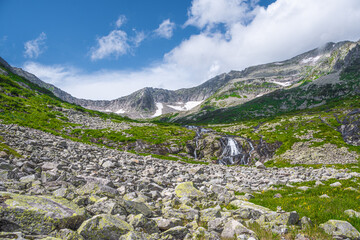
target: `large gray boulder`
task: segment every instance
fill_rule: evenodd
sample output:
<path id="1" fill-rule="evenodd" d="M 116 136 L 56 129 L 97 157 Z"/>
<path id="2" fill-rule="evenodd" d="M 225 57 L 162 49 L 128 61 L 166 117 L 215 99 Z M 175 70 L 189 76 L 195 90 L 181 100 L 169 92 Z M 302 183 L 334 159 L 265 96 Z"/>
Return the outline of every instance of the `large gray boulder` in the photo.
<path id="1" fill-rule="evenodd" d="M 5 192 L 0 192 L 0 220 L 2 223 L 2 231 L 11 231 L 18 230 L 36 234 L 48 234 L 56 229 L 67 228 L 76 229 L 85 219 L 85 212 L 83 208 L 81 208 L 65 199 L 46 196 L 32 196 L 22 195 Z"/>
<path id="2" fill-rule="evenodd" d="M 330 220 L 325 223 L 321 224 L 320 225 L 320 229 L 321 228 L 328 234 L 333 236 L 334 238 L 339 239 L 344 239 L 359 240 L 360 238 L 360 234 L 358 230 L 353 227 L 350 223 L 346 221 L 336 220 Z"/>

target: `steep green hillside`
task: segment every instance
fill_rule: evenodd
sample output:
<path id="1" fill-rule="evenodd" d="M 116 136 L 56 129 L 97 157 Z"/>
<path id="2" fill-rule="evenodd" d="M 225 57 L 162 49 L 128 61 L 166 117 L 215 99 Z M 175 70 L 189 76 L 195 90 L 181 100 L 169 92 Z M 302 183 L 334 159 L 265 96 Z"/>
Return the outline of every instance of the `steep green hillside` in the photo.
<path id="1" fill-rule="evenodd" d="M 140 153 L 157 154 L 165 156 L 169 154 L 185 152 L 184 147 L 187 141 L 193 139 L 195 133 L 188 129 L 171 124 L 157 124 L 137 121 L 115 114 L 111 114 L 88 110 L 79 106 L 62 101 L 56 97 L 48 90 L 38 86 L 19 76 L 9 72 L 7 75 L 0 75 L 0 122 L 7 124 L 15 124 L 40 130 L 82 142 L 101 145 L 122 150 L 135 151 Z M 1 149 L 11 150 L 2 145 Z M 178 159 L 168 156 L 172 159 Z"/>

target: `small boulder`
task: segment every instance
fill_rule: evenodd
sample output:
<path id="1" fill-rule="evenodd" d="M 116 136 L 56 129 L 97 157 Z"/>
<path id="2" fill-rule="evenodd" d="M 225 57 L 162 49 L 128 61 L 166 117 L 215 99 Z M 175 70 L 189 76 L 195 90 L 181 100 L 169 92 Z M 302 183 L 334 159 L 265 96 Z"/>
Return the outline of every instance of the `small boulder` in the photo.
<path id="1" fill-rule="evenodd" d="M 340 187 L 342 184 L 340 182 L 336 182 L 329 185 L 332 187 Z"/>
<path id="2" fill-rule="evenodd" d="M 129 231 L 133 231 L 133 227 L 118 217 L 113 215 L 101 214 L 102 215 L 97 215 L 89 219 L 82 223 L 82 224 L 77 231 L 81 235 L 87 240 L 107 239 L 112 240 L 118 240 L 121 235 L 126 235 Z"/>
<path id="3" fill-rule="evenodd" d="M 349 217 L 354 218 L 354 217 L 356 218 L 360 218 L 360 212 L 355 211 L 351 209 L 347 209 L 349 210 L 345 210 L 344 213 L 348 215 Z"/>
<path id="4" fill-rule="evenodd" d="M 255 163 L 255 167 L 259 169 L 265 169 L 266 168 L 264 164 L 262 162 L 258 161 Z"/>

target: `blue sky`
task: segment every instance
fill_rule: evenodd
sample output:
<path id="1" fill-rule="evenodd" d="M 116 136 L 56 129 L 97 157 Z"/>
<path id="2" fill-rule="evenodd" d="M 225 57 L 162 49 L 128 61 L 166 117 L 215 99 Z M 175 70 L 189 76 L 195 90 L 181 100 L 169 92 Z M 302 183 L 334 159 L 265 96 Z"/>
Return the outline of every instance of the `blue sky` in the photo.
<path id="1" fill-rule="evenodd" d="M 14 66 L 20 67 L 80 98 L 99 99 L 114 99 L 128 94 L 143 87 L 159 87 L 173 89 L 195 86 L 218 74 L 232 70 L 240 70 L 251 65 L 282 60 L 319 46 L 329 41 L 360 40 L 360 31 L 356 23 L 360 22 L 360 1 L 356 0 L 217 0 L 160 0 L 152 1 L 142 0 L 100 1 L 88 0 L 84 1 L 56 0 L 0 0 L 0 56 Z"/>

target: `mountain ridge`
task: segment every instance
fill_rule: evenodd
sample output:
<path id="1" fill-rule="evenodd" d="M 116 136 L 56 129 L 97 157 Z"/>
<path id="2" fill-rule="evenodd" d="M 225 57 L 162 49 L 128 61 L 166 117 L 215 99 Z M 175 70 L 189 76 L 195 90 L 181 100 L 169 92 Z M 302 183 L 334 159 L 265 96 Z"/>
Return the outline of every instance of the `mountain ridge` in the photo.
<path id="1" fill-rule="evenodd" d="M 274 91 L 286 88 L 296 87 L 299 82 L 306 78 L 314 78 L 321 74 L 341 68 L 339 60 L 347 54 L 349 46 L 358 44 L 357 42 L 345 41 L 335 43 L 328 43 L 321 47 L 305 52 L 287 60 L 252 66 L 246 68 L 240 71 L 232 71 L 218 75 L 199 85 L 191 88 L 184 88 L 176 90 L 170 90 L 159 88 L 145 87 L 130 94 L 113 100 L 97 100 L 79 99 L 51 84 L 42 81 L 33 74 L 27 72 L 20 68 L 10 66 L 4 59 L 0 58 L 0 65 L 8 69 L 12 72 L 36 84 L 49 90 L 62 100 L 82 106 L 89 109 L 115 113 L 125 115 L 132 118 L 147 118 L 156 117 L 164 114 L 179 113 L 180 117 L 187 115 L 202 109 L 223 108 L 240 105 Z"/>

